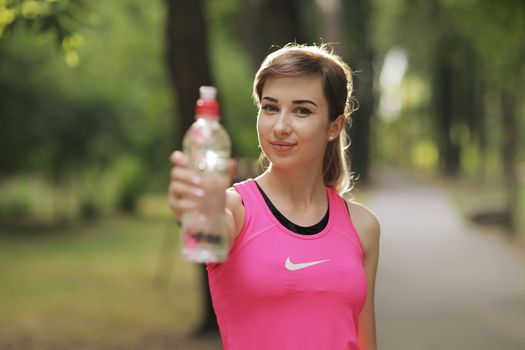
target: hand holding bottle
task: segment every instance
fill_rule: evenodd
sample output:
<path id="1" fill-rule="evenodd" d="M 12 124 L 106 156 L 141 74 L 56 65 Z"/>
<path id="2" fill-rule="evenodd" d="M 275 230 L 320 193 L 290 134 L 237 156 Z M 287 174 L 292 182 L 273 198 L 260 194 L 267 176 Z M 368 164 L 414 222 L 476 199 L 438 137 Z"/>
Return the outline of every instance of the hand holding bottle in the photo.
<path id="1" fill-rule="evenodd" d="M 176 217 L 180 220 L 183 215 L 190 211 L 199 210 L 202 206 L 206 194 L 202 184 L 203 181 L 200 173 L 188 168 L 188 156 L 180 151 L 175 151 L 171 154 L 170 159 L 172 166 L 170 173 L 170 183 L 168 191 L 168 198 L 170 206 Z"/>
<path id="2" fill-rule="evenodd" d="M 182 253 L 186 259 L 197 262 L 220 262 L 226 259 L 230 245 L 231 237 L 228 227 L 226 211 L 226 195 L 225 191 L 231 182 L 230 169 L 230 159 L 231 141 L 226 131 L 219 122 L 219 107 L 215 97 L 216 89 L 212 87 L 200 87 L 200 97 L 196 105 L 196 120 L 185 134 L 183 142 L 184 153 L 174 152 L 171 160 L 175 166 L 172 170 L 170 188 L 170 205 L 181 221 L 182 247 Z"/>
<path id="3" fill-rule="evenodd" d="M 170 182 L 168 190 L 168 199 L 170 207 L 174 214 L 179 219 L 187 212 L 202 209 L 205 200 L 209 193 L 207 193 L 201 173 L 188 168 L 188 156 L 178 150 L 172 153 L 170 157 L 170 161 L 172 165 L 170 173 Z M 237 164 L 235 160 L 231 159 L 228 162 L 228 178 L 227 182 L 229 186 L 235 176 Z"/>
<path id="4" fill-rule="evenodd" d="M 228 162 L 228 176 L 211 178 L 193 169 L 188 166 L 189 160 L 187 155 L 180 151 L 174 151 L 170 157 L 172 167 L 170 173 L 170 183 L 168 191 L 168 199 L 171 210 L 182 224 L 181 230 L 183 249 L 183 254 L 187 260 L 198 262 L 217 262 L 225 260 L 230 246 L 229 234 L 226 230 L 227 226 L 224 222 L 225 218 L 226 191 L 235 176 L 236 163 L 232 158 Z M 215 258 L 207 253 L 199 257 L 192 256 L 191 252 L 195 250 L 195 246 L 200 246 L 199 251 L 219 250 L 221 253 Z M 206 242 L 206 236 L 194 237 L 189 237 L 188 227 L 196 226 L 200 228 L 198 232 L 210 231 L 207 236 L 209 242 Z M 210 220 L 211 216 L 215 218 Z"/>

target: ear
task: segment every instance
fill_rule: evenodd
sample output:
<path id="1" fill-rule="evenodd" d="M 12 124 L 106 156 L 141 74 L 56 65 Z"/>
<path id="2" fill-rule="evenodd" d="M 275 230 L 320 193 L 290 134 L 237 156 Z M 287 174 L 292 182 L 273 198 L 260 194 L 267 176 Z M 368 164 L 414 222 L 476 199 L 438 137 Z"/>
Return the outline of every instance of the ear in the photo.
<path id="1" fill-rule="evenodd" d="M 345 125 L 345 118 L 343 114 L 340 114 L 335 120 L 330 123 L 329 128 L 329 134 L 328 132 L 329 141 L 331 141 L 337 138 L 343 129 Z"/>

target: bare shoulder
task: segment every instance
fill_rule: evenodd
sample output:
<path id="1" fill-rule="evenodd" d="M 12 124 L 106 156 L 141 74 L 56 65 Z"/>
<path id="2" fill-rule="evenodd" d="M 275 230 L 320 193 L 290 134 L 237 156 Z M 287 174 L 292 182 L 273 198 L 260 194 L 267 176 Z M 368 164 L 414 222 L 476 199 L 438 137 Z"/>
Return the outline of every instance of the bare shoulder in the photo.
<path id="1" fill-rule="evenodd" d="M 230 212 L 233 218 L 235 224 L 234 237 L 238 234 L 242 228 L 244 224 L 245 214 L 245 209 L 240 194 L 232 186 L 226 190 L 226 207 Z"/>
<path id="2" fill-rule="evenodd" d="M 366 253 L 375 250 L 378 248 L 380 232 L 380 223 L 376 216 L 370 209 L 363 205 L 354 201 L 348 200 L 347 201 L 349 213 L 355 228 L 356 229 L 364 249 Z"/>

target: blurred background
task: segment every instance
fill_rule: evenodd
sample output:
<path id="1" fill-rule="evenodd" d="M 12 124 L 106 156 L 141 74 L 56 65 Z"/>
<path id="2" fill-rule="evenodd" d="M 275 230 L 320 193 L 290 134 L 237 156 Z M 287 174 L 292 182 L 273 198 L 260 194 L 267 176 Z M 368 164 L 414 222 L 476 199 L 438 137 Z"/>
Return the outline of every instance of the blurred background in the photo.
<path id="1" fill-rule="evenodd" d="M 258 154 L 255 121 L 257 111 L 251 100 L 251 85 L 260 61 L 275 48 L 293 41 L 310 44 L 331 43 L 334 49 L 355 71 L 355 95 L 361 107 L 353 115 L 351 156 L 353 171 L 360 176 L 353 195 L 377 213 L 382 225 L 382 250 L 377 289 L 378 338 L 381 349 L 525 349 L 525 103 L 525 3 L 521 0 L 243 0 L 142 1 L 134 0 L 0 0 L 0 349 L 221 349 L 201 267 L 180 260 L 178 229 L 166 202 L 170 152 L 181 147 L 182 134 L 191 125 L 199 86 L 210 84 L 218 87 L 223 121 L 232 137 L 239 166 L 238 180 L 255 175 Z"/>

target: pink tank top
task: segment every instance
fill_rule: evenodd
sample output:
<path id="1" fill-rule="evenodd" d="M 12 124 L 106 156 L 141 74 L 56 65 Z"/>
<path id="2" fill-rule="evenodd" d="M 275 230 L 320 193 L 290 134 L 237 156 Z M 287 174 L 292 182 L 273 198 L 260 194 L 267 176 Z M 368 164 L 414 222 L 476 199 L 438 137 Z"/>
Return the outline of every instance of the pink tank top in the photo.
<path id="1" fill-rule="evenodd" d="M 301 235 L 288 230 L 274 217 L 256 186 L 253 179 L 234 185 L 241 197 L 245 208 L 245 220 L 243 228 L 233 244 L 228 260 L 224 263 L 207 265 L 211 295 L 225 350 L 268 350 L 273 349 L 288 350 L 327 350 L 358 349 L 358 319 L 366 298 L 366 281 L 363 263 L 363 250 L 344 201 L 334 190 L 327 188 L 329 204 L 329 219 L 325 229 L 315 235 Z"/>

